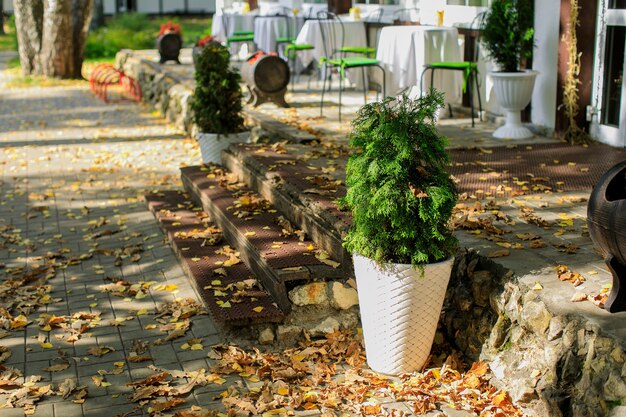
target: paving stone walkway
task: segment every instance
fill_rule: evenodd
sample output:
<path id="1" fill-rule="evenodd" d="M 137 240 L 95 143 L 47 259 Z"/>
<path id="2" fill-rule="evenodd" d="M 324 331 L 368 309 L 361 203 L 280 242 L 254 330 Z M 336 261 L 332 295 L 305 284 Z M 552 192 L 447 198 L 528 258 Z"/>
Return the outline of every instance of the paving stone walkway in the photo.
<path id="1" fill-rule="evenodd" d="M 149 189 L 179 187 L 179 166 L 200 163 L 197 145 L 155 115 L 133 103 L 104 104 L 91 95 L 85 84 L 81 86 L 38 89 L 4 89 L 0 95 L 0 264 L 3 279 L 21 278 L 29 271 L 46 270 L 50 292 L 41 297 L 26 291 L 16 292 L 0 284 L 0 330 L 0 340 L 0 353 L 8 349 L 12 355 L 2 364 L 16 368 L 27 377 L 36 376 L 37 387 L 52 384 L 53 389 L 68 378 L 89 389 L 88 398 L 82 404 L 57 396 L 46 396 L 36 404 L 34 416 L 112 416 L 130 411 L 136 406 L 127 397 L 133 391 L 125 383 L 154 374 L 146 367 L 151 364 L 171 370 L 195 370 L 209 367 L 206 348 L 226 338 L 208 315 L 193 315 L 189 332 L 175 341 L 154 346 L 154 341 L 165 336 L 159 329 L 155 310 L 168 303 L 189 298 L 198 304 L 200 299 L 188 281 L 144 202 L 143 195 Z M 18 313 L 11 315 L 2 309 L 25 298 L 41 306 L 35 311 L 23 311 L 31 324 L 22 327 Z M 137 296 L 130 292 L 103 291 L 103 286 L 120 280 L 131 283 L 149 283 L 150 289 Z M 214 404 L 214 388 L 197 390 L 186 400 L 186 406 Z M 149 342 L 150 362 L 134 363 L 127 359 L 136 349 L 135 340 Z M 38 326 L 38 317 L 70 317 L 69 329 L 55 328 L 48 332 L 45 325 Z M 182 350 L 181 345 L 193 337 L 202 339 L 203 350 Z M 2 408 L 0 413 L 3 417 L 24 416 L 23 408 Z M 77 343 L 67 343 L 68 333 L 82 333 Z M 108 383 L 98 385 L 99 372 L 116 370 L 104 377 Z M 95 346 L 111 351 L 99 357 L 94 354 Z M 9 398 L 10 394 L 0 394 L 0 409 Z M 43 371 L 60 364 L 64 370 Z"/>

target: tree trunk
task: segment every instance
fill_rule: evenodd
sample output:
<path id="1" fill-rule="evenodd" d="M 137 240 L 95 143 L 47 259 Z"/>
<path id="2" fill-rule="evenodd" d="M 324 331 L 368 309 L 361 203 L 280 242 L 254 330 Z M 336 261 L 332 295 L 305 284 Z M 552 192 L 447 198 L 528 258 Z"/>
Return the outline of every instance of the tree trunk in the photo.
<path id="1" fill-rule="evenodd" d="M 87 37 L 91 21 L 93 8 L 94 4 L 94 0 L 74 0 L 72 16 L 73 17 L 72 26 L 73 31 L 72 35 L 73 43 L 73 74 L 69 76 L 72 78 L 81 78 L 81 71 L 84 58 L 84 51 Z"/>
<path id="2" fill-rule="evenodd" d="M 18 51 L 21 65 L 24 75 L 37 75 L 42 73 L 40 57 L 43 23 L 43 0 L 33 0 L 29 1 L 21 0 L 14 0 L 14 12 L 18 45 Z"/>
<path id="3" fill-rule="evenodd" d="M 0 34 L 3 35 L 5 34 L 4 27 L 4 17 L 3 2 L 4 1 L 0 0 Z"/>
<path id="4" fill-rule="evenodd" d="M 20 59 L 24 73 L 28 76 L 32 74 L 63 78 L 80 78 L 83 59 L 83 53 L 92 13 L 94 0 L 14 0 Z"/>

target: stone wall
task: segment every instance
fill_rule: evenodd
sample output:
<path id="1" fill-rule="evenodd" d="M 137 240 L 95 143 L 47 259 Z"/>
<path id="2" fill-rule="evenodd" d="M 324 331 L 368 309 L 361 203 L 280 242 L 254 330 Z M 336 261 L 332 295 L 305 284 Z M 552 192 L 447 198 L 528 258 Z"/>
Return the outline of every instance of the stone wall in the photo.
<path id="1" fill-rule="evenodd" d="M 263 327 L 259 333 L 259 341 L 264 344 L 278 343 L 288 345 L 303 336 L 305 331 L 309 337 L 318 337 L 342 329 L 354 329 L 359 325 L 358 298 L 356 290 L 348 284 L 336 281 L 323 282 L 317 281 L 298 286 L 291 290 L 288 295 L 293 305 L 292 311 L 281 325 Z"/>
<path id="2" fill-rule="evenodd" d="M 191 104 L 191 98 L 193 94 L 193 80 L 188 73 L 175 70 L 182 68 L 174 66 L 170 69 L 166 66 L 162 66 L 150 59 L 150 56 L 140 54 L 135 51 L 123 50 L 116 55 L 116 67 L 137 80 L 141 88 L 144 102 L 161 113 L 178 128 L 190 135 L 193 134 L 193 126 Z"/>
<path id="3" fill-rule="evenodd" d="M 493 382 L 509 391 L 514 399 L 530 409 L 538 416 L 572 416 L 576 417 L 622 415 L 626 401 L 626 357 L 623 350 L 624 341 L 615 338 L 581 316 L 553 314 L 549 311 L 538 292 L 514 277 L 512 272 L 474 252 L 464 250 L 459 254 L 449 286 L 441 322 L 449 337 L 471 360 L 482 360 L 489 363 L 495 378 Z"/>

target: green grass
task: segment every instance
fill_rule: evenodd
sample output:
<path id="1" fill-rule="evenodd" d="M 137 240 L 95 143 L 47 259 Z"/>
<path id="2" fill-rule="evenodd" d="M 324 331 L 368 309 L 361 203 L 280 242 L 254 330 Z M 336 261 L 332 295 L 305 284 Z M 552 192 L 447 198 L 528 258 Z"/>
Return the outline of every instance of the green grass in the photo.
<path id="1" fill-rule="evenodd" d="M 155 41 L 161 24 L 171 20 L 181 25 L 184 45 L 191 46 L 201 37 L 210 33 L 211 19 L 207 18 L 170 17 L 166 16 L 153 18 L 137 13 L 127 13 L 108 20 L 106 26 L 90 33 L 87 40 L 85 58 L 111 58 L 121 49 L 151 49 L 155 47 Z"/>
<path id="2" fill-rule="evenodd" d="M 4 30 L 5 34 L 0 35 L 0 51 L 17 51 L 17 42 L 14 23 L 13 18 L 7 19 L 5 17 L 4 26 Z"/>

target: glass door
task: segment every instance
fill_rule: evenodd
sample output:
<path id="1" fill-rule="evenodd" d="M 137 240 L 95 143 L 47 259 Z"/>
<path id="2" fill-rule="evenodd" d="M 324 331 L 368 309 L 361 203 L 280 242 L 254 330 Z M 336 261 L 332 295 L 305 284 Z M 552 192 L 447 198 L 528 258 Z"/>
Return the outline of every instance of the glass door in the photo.
<path id="1" fill-rule="evenodd" d="M 597 38 L 595 64 L 593 111 L 594 115 L 591 126 L 591 134 L 602 142 L 615 146 L 626 147 L 626 84 L 624 80 L 626 69 L 626 0 L 611 0 L 600 2 L 598 21 L 599 36 Z"/>

